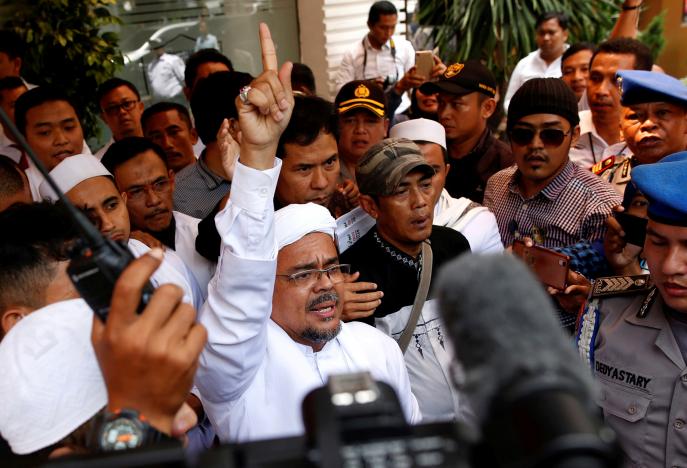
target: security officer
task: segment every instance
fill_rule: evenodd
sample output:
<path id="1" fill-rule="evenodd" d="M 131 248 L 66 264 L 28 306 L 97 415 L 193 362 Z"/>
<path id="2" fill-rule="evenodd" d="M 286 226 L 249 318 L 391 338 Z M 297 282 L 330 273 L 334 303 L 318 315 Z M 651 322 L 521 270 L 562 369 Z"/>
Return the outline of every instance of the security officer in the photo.
<path id="1" fill-rule="evenodd" d="M 591 366 L 601 389 L 599 403 L 603 410 L 606 423 L 615 430 L 626 455 L 626 466 L 647 467 L 687 466 L 687 195 L 687 152 L 680 152 L 663 158 L 660 162 L 638 166 L 633 170 L 632 181 L 649 201 L 649 217 L 644 253 L 652 275 L 601 278 L 596 280 L 578 325 L 577 342 L 580 353 Z"/>
<path id="2" fill-rule="evenodd" d="M 621 125 L 625 141 L 613 145 L 606 150 L 607 157 L 593 166 L 591 170 L 608 182 L 622 195 L 629 180 L 632 168 L 639 164 L 647 164 L 656 162 L 665 156 L 685 149 L 685 135 L 687 131 L 687 87 L 681 81 L 662 73 L 637 70 L 624 70 L 617 73 L 617 80 L 622 93 L 621 104 L 626 107 Z"/>

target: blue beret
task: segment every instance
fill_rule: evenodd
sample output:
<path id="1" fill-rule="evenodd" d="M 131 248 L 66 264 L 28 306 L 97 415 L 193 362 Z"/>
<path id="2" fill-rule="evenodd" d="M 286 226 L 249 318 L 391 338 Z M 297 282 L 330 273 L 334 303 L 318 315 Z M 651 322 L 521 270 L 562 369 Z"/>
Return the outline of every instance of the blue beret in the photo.
<path id="1" fill-rule="evenodd" d="M 632 180 L 649 201 L 649 218 L 658 222 L 665 224 L 687 227 L 687 150 L 663 158 L 659 162 L 637 166 L 631 171 Z"/>
<path id="2" fill-rule="evenodd" d="M 666 74 L 662 73 L 639 70 L 622 70 L 617 73 L 617 79 L 622 93 L 621 102 L 623 106 L 653 102 L 670 102 L 687 107 L 687 87 L 679 80 Z"/>

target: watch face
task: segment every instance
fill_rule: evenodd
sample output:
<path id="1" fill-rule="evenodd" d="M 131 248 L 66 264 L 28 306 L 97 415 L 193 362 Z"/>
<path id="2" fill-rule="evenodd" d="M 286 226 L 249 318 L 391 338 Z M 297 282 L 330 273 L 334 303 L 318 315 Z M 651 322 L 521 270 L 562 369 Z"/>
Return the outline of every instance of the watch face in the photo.
<path id="1" fill-rule="evenodd" d="M 101 434 L 101 448 L 104 450 L 125 450 L 140 447 L 143 437 L 143 431 L 141 426 L 138 422 L 128 418 L 120 417 L 104 424 Z"/>

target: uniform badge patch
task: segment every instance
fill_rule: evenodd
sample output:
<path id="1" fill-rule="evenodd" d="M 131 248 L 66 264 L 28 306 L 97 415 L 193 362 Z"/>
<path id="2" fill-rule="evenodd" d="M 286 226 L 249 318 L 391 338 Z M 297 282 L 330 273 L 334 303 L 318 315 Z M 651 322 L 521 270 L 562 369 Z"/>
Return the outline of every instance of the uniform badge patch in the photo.
<path id="1" fill-rule="evenodd" d="M 636 275 L 632 276 L 617 276 L 597 278 L 594 282 L 591 297 L 596 297 L 613 296 L 627 294 L 649 289 L 651 285 L 650 279 L 650 275 Z"/>

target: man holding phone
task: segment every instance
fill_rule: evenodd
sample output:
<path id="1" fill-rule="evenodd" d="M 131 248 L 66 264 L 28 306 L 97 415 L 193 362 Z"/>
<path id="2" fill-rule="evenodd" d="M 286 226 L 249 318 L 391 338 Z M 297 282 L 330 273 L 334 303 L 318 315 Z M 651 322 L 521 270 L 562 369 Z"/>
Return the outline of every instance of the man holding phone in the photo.
<path id="1" fill-rule="evenodd" d="M 605 219 L 620 202 L 620 198 L 607 183 L 573 164 L 568 157 L 568 151 L 579 135 L 577 103 L 575 95 L 565 83 L 556 78 L 535 78 L 526 82 L 513 96 L 507 122 L 507 128 L 516 165 L 498 172 L 488 180 L 483 203 L 495 214 L 504 246 L 509 246 L 517 239 L 528 237 L 541 246 L 551 248 L 567 246 L 584 239 L 593 241 L 603 236 Z"/>
<path id="2" fill-rule="evenodd" d="M 684 189 L 687 185 L 687 151 L 665 157 L 657 163 L 639 166 L 632 172 L 632 181 L 648 200 L 648 218 L 644 253 L 651 275 L 600 278 L 594 284 L 590 298 L 581 317 L 576 340 L 580 354 L 590 365 L 601 389 L 599 404 L 603 410 L 605 421 L 615 432 L 626 456 L 625 466 L 684 466 L 687 462 L 687 438 L 684 433 L 687 368 L 687 202 Z M 617 292 L 619 283 L 626 286 Z"/>

